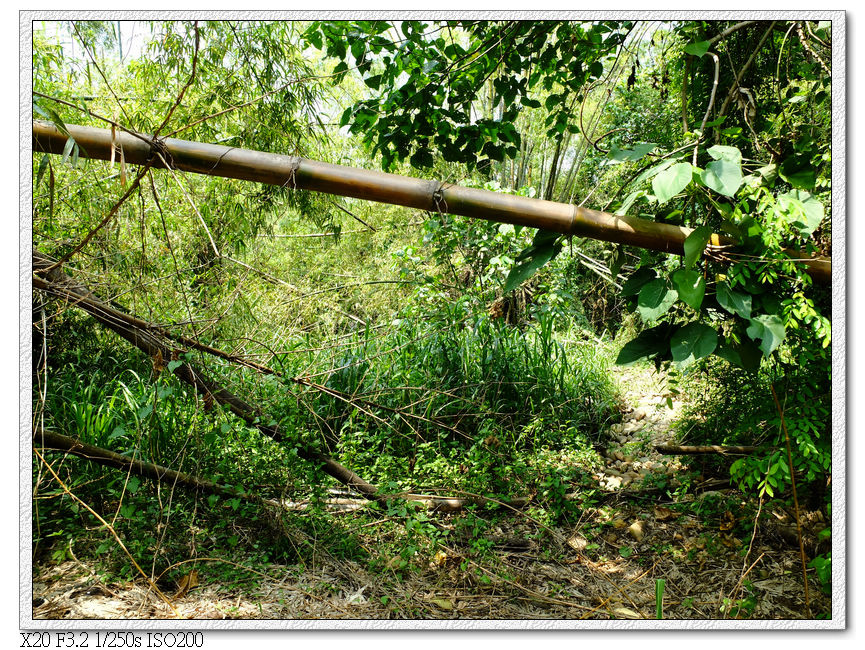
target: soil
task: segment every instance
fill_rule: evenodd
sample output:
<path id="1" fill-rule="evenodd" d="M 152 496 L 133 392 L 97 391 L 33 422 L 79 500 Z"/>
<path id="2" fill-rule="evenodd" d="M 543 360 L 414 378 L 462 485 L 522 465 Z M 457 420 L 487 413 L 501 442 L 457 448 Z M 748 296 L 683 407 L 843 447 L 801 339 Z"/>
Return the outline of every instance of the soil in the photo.
<path id="1" fill-rule="evenodd" d="M 682 414 L 682 402 L 668 389 L 664 376 L 645 369 L 615 368 L 624 396 L 623 421 L 610 427 L 608 447 L 602 450 L 604 465 L 594 476 L 605 495 L 601 503 L 585 510 L 579 523 L 568 528 L 546 529 L 547 534 L 538 536 L 539 523 L 519 513 L 499 526 L 490 540 L 496 557 L 477 565 L 469 548 L 456 540 L 428 558 L 417 558 L 415 570 L 401 572 L 396 567 L 371 572 L 366 565 L 321 554 L 302 567 L 274 565 L 249 574 L 248 583 L 222 584 L 213 564 L 202 559 L 187 575 L 187 585 L 162 585 L 162 598 L 143 580 L 107 584 L 87 560 L 33 567 L 33 619 L 486 619 L 656 619 L 656 583 L 663 579 L 663 618 L 668 619 L 802 619 L 831 617 L 831 603 L 810 569 L 807 609 L 795 519 L 787 509 L 756 508 L 722 480 L 699 475 L 684 465 L 685 458 L 658 454 L 654 445 L 674 443 L 674 424 Z M 800 513 L 809 559 L 817 549 L 816 533 L 828 525 L 822 512 Z M 375 526 L 364 533 L 371 547 L 377 542 Z M 441 515 L 441 525 L 446 527 L 455 515 Z M 749 549 L 746 545 L 752 531 L 756 533 Z"/>

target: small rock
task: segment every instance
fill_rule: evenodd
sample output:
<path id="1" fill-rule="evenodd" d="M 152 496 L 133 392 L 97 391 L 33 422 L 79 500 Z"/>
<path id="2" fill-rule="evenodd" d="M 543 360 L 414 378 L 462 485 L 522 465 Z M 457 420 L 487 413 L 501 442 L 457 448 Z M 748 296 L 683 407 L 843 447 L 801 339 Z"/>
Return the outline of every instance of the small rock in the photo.
<path id="1" fill-rule="evenodd" d="M 629 526 L 628 531 L 631 535 L 637 542 L 641 541 L 644 535 L 644 525 L 642 521 L 637 521 Z"/>
<path id="2" fill-rule="evenodd" d="M 638 407 L 634 412 L 632 416 L 633 420 L 639 421 L 645 418 L 647 414 L 647 410 L 646 407 Z"/>
<path id="3" fill-rule="evenodd" d="M 624 454 L 620 451 L 615 451 L 614 454 L 615 458 L 620 461 L 624 461 L 626 459 L 625 458 Z"/>
<path id="4" fill-rule="evenodd" d="M 622 483 L 622 478 L 615 476 L 610 476 L 604 478 L 605 484 L 606 489 L 616 489 L 621 487 Z"/>

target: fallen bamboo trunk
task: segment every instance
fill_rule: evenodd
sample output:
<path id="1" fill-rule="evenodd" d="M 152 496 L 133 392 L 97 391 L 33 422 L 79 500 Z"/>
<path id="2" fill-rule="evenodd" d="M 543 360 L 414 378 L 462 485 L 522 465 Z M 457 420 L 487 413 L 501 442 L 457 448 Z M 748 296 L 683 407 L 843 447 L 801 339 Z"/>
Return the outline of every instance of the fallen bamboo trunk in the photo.
<path id="1" fill-rule="evenodd" d="M 716 445 L 706 446 L 659 445 L 654 448 L 660 453 L 667 455 L 688 455 L 711 454 L 741 454 L 745 455 L 755 453 L 759 448 L 754 446 L 720 446 Z"/>
<path id="2" fill-rule="evenodd" d="M 523 226 L 624 244 L 680 255 L 684 253 L 683 243 L 693 229 L 626 216 L 618 216 L 573 205 L 459 186 L 434 180 L 426 180 L 326 163 L 303 158 L 169 138 L 159 138 L 155 147 L 149 136 L 67 124 L 68 131 L 80 147 L 82 156 L 94 159 L 111 160 L 116 156 L 116 147 L 122 148 L 125 163 L 141 165 L 150 162 L 155 169 L 168 167 L 185 171 L 314 191 L 415 208 L 431 212 L 440 212 Z M 63 154 L 68 137 L 50 122 L 33 121 L 33 152 Z M 796 251 L 787 251 L 792 257 L 800 259 L 815 280 L 825 283 L 831 282 L 831 261 L 824 258 L 809 258 Z M 715 246 L 734 247 L 736 241 L 713 233 L 708 244 Z"/>
<path id="3" fill-rule="evenodd" d="M 55 267 L 55 260 L 35 250 L 33 254 L 33 286 L 43 292 L 69 300 L 73 305 L 87 312 L 99 322 L 114 331 L 144 352 L 159 365 L 166 366 L 172 360 L 179 359 L 184 350 L 168 345 L 160 338 L 143 327 L 142 322 L 104 303 L 86 288 Z M 233 413 L 264 434 L 278 442 L 283 440 L 283 433 L 277 428 L 262 423 L 266 419 L 261 411 L 207 378 L 205 374 L 189 362 L 183 362 L 172 371 L 177 377 L 194 387 L 204 398 L 226 405 Z M 298 455 L 304 460 L 319 463 L 324 472 L 346 485 L 356 489 L 368 498 L 377 499 L 377 488 L 331 458 L 314 450 L 299 448 Z"/>
<path id="4" fill-rule="evenodd" d="M 202 491 L 206 493 L 239 498 L 257 503 L 276 505 L 275 501 L 268 500 L 232 487 L 221 485 L 211 481 L 134 458 L 83 442 L 47 429 L 33 429 L 33 443 L 41 448 L 51 449 L 66 452 L 101 465 L 129 472 L 138 476 L 169 484 Z"/>
<path id="5" fill-rule="evenodd" d="M 243 500 L 285 510 L 305 510 L 309 502 L 290 502 L 265 498 L 233 487 L 221 485 L 212 481 L 137 459 L 63 435 L 51 430 L 41 428 L 33 430 L 33 443 L 41 448 L 62 451 L 99 464 L 170 485 Z M 520 509 L 531 503 L 531 497 L 519 497 L 504 501 L 500 501 L 483 497 L 444 497 L 433 495 L 403 493 L 392 495 L 381 495 L 382 500 L 400 499 L 424 503 L 430 511 L 443 513 L 454 512 L 471 505 L 501 504 L 512 509 Z M 365 498 L 337 498 L 325 499 L 324 504 L 337 510 L 348 512 L 365 507 L 376 501 Z"/>

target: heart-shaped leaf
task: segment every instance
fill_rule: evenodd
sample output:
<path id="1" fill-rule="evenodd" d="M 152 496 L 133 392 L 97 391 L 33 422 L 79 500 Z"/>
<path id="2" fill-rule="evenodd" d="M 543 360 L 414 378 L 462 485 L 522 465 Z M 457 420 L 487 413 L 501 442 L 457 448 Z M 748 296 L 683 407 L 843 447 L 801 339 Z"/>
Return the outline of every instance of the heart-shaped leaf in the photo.
<path id="1" fill-rule="evenodd" d="M 676 290 L 669 288 L 665 279 L 658 278 L 647 283 L 641 288 L 638 299 L 638 310 L 644 322 L 651 323 L 667 312 L 676 300 L 678 296 Z"/>
<path id="2" fill-rule="evenodd" d="M 637 337 L 624 345 L 616 359 L 616 364 L 626 366 L 631 365 L 642 359 L 648 358 L 668 351 L 670 326 L 663 324 L 643 331 Z"/>
<path id="3" fill-rule="evenodd" d="M 641 267 L 634 272 L 625 282 L 622 287 L 620 294 L 621 297 L 626 297 L 638 294 L 641 288 L 648 282 L 657 277 L 656 273 L 653 269 L 646 267 Z"/>
<path id="4" fill-rule="evenodd" d="M 738 315 L 745 319 L 750 319 L 752 306 L 752 298 L 750 294 L 745 293 L 732 290 L 725 281 L 717 284 L 716 295 L 719 304 L 729 313 Z"/>
<path id="5" fill-rule="evenodd" d="M 671 278 L 681 300 L 694 309 L 699 310 L 704 297 L 706 286 L 705 280 L 702 275 L 696 271 L 680 269 L 673 273 Z"/>
<path id="6" fill-rule="evenodd" d="M 537 272 L 543 266 L 559 253 L 562 248 L 556 237 L 550 238 L 544 237 L 539 244 L 534 243 L 524 250 L 517 259 L 522 261 L 511 269 L 506 280 L 503 291 L 506 293 L 514 289 Z"/>
<path id="7" fill-rule="evenodd" d="M 684 51 L 685 53 L 693 55 L 697 57 L 701 57 L 707 53 L 710 47 L 711 43 L 708 41 L 701 41 L 697 42 L 691 43 L 685 46 Z"/>
<path id="8" fill-rule="evenodd" d="M 718 340 L 717 333 L 713 328 L 703 324 L 694 322 L 680 328 L 672 337 L 670 343 L 673 360 L 682 365 L 688 365 L 711 354 L 716 348 Z"/>
<path id="9" fill-rule="evenodd" d="M 684 162 L 675 164 L 661 172 L 653 179 L 652 184 L 653 190 L 660 203 L 664 203 L 686 188 L 692 179 L 693 169 L 689 163 Z"/>
<path id="10" fill-rule="evenodd" d="M 704 184 L 711 189 L 725 196 L 731 197 L 735 195 L 742 183 L 743 179 L 740 164 L 732 162 L 728 160 L 721 159 L 708 163 L 705 170 L 701 173 L 701 179 Z"/>
<path id="11" fill-rule="evenodd" d="M 781 343 L 785 337 L 786 332 L 784 324 L 778 316 L 774 315 L 762 314 L 751 319 L 751 324 L 746 330 L 749 337 L 753 340 L 760 340 L 760 349 L 763 353 L 764 357 L 768 357 Z"/>
<path id="12" fill-rule="evenodd" d="M 712 158 L 716 160 L 724 160 L 740 166 L 742 157 L 739 149 L 735 147 L 723 145 L 715 145 L 706 150 Z"/>
<path id="13" fill-rule="evenodd" d="M 695 264 L 702 254 L 712 234 L 711 229 L 707 226 L 701 226 L 690 233 L 686 238 L 683 245 L 685 254 L 684 259 L 686 268 L 689 269 Z"/>
<path id="14" fill-rule="evenodd" d="M 780 216 L 799 229 L 800 233 L 804 236 L 809 236 L 820 224 L 824 217 L 824 208 L 821 202 L 805 191 L 795 190 L 778 196 L 777 211 Z"/>

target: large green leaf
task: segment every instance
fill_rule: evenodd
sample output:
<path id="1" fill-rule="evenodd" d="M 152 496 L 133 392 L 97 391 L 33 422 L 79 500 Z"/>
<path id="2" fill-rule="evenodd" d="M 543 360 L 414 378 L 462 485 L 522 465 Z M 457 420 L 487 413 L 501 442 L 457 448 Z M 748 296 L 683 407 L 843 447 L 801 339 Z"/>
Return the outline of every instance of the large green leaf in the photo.
<path id="1" fill-rule="evenodd" d="M 643 331 L 635 338 L 623 346 L 616 360 L 616 365 L 631 365 L 640 360 L 664 353 L 669 350 L 669 341 L 670 325 L 664 324 Z"/>
<path id="2" fill-rule="evenodd" d="M 634 146 L 633 149 L 620 149 L 613 144 L 608 154 L 608 158 L 613 161 L 619 162 L 634 161 L 640 160 L 657 147 L 656 143 L 641 143 Z"/>
<path id="3" fill-rule="evenodd" d="M 774 315 L 762 314 L 751 319 L 750 324 L 746 331 L 749 337 L 755 341 L 760 340 L 760 349 L 763 353 L 764 357 L 768 357 L 781 343 L 785 337 L 786 332 L 784 324 L 778 316 Z"/>
<path id="4" fill-rule="evenodd" d="M 513 267 L 507 277 L 503 291 L 506 293 L 514 289 L 532 276 L 543 266 L 558 254 L 561 249 L 561 244 L 558 240 L 559 234 L 543 231 L 539 231 L 531 245 L 521 252 L 517 259 L 520 263 Z"/>
<path id="5" fill-rule="evenodd" d="M 681 300 L 694 309 L 699 310 L 705 294 L 706 284 L 703 275 L 696 271 L 680 269 L 673 273 L 671 278 Z"/>
<path id="6" fill-rule="evenodd" d="M 684 259 L 686 268 L 689 269 L 695 264 L 702 254 L 711 237 L 712 231 L 708 226 L 701 226 L 690 233 L 686 238 L 683 245 L 684 249 Z"/>
<path id="7" fill-rule="evenodd" d="M 692 166 L 686 162 L 675 164 L 661 172 L 653 179 L 652 184 L 653 190 L 660 203 L 665 203 L 684 189 L 692 181 L 693 170 Z"/>
<path id="8" fill-rule="evenodd" d="M 676 290 L 669 288 L 666 279 L 658 278 L 647 283 L 641 288 L 638 299 L 638 310 L 644 322 L 651 323 L 667 312 L 677 299 L 678 295 Z"/>
<path id="9" fill-rule="evenodd" d="M 807 192 L 799 190 L 794 190 L 778 196 L 777 203 L 779 215 L 797 228 L 803 236 L 809 236 L 820 224 L 824 217 L 824 208 L 821 202 Z"/>
<path id="10" fill-rule="evenodd" d="M 785 159 L 778 169 L 779 175 L 794 188 L 804 190 L 813 189 L 816 181 L 816 171 L 811 162 L 810 156 L 806 154 L 796 154 Z"/>
<path id="11" fill-rule="evenodd" d="M 648 282 L 657 277 L 656 273 L 653 269 L 646 267 L 641 267 L 634 272 L 625 282 L 622 287 L 620 294 L 621 297 L 627 297 L 638 294 L 641 288 Z"/>
<path id="12" fill-rule="evenodd" d="M 725 196 L 731 197 L 735 195 L 742 183 L 743 179 L 740 164 L 724 159 L 713 161 L 707 164 L 706 169 L 701 172 L 701 179 L 704 184 L 711 189 Z"/>
<path id="13" fill-rule="evenodd" d="M 679 329 L 672 337 L 670 343 L 673 360 L 682 365 L 688 365 L 711 354 L 715 350 L 718 341 L 717 333 L 713 328 L 703 324 L 694 322 Z"/>
<path id="14" fill-rule="evenodd" d="M 697 57 L 701 57 L 705 55 L 708 51 L 711 45 L 710 41 L 700 41 L 698 42 L 691 43 L 685 46 L 684 51 L 686 53 Z"/>
<path id="15" fill-rule="evenodd" d="M 735 147 L 723 145 L 715 145 L 706 150 L 714 160 L 724 160 L 740 166 L 742 158 L 740 150 Z"/>
<path id="16" fill-rule="evenodd" d="M 750 294 L 732 290 L 726 282 L 721 282 L 717 284 L 716 293 L 716 297 L 719 304 L 729 313 L 738 315 L 747 320 L 751 318 L 752 298 Z"/>

